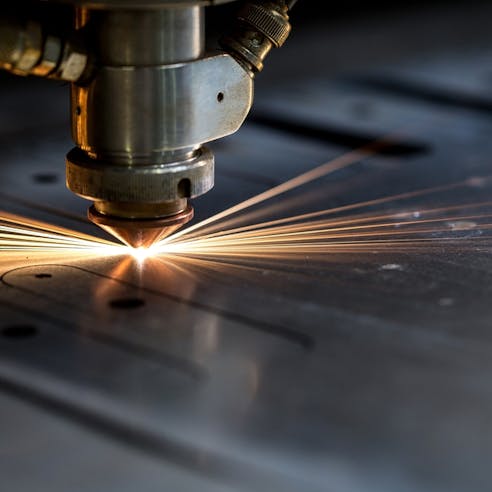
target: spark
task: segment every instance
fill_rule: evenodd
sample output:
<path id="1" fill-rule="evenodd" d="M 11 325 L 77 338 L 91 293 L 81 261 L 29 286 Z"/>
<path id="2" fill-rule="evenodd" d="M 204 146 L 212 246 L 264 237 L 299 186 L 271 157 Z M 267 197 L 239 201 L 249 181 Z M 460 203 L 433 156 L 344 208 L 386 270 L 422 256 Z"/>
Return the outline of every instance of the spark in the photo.
<path id="1" fill-rule="evenodd" d="M 335 172 L 359 162 L 364 159 L 373 155 L 382 148 L 392 144 L 389 140 L 383 139 L 374 142 L 368 145 L 342 155 L 332 160 L 287 181 L 217 214 L 199 223 L 171 236 L 175 240 L 180 237 L 237 213 L 295 189 Z"/>
<path id="2" fill-rule="evenodd" d="M 206 257 L 211 259 L 289 261 L 315 257 L 328 261 L 334 254 L 410 252 L 438 251 L 445 247 L 447 251 L 490 246 L 492 239 L 492 201 L 447 204 L 441 199 L 446 193 L 471 187 L 485 188 L 492 183 L 491 176 L 472 177 L 465 180 L 366 200 L 299 214 L 288 213 L 290 207 L 311 203 L 310 193 L 301 190 L 303 186 L 318 183 L 321 178 L 352 165 L 375 153 L 388 142 L 380 141 L 341 156 L 231 207 L 171 236 L 149 248 L 133 248 L 57 226 L 6 213 L 0 215 L 0 251 L 76 254 L 99 256 L 123 256 L 132 258 L 141 266 L 152 258 L 186 258 Z M 440 197 L 442 203 L 432 206 L 416 205 L 415 201 L 429 197 L 435 200 Z M 299 192 L 295 199 L 283 197 L 272 206 L 267 203 L 288 192 Z M 265 217 L 268 211 L 277 215 L 274 219 L 258 221 L 258 217 Z M 261 209 L 259 214 L 250 211 L 260 205 Z"/>
<path id="3" fill-rule="evenodd" d="M 157 244 L 156 251 L 162 255 L 192 255 L 213 257 L 244 258 L 292 259 L 310 255 L 324 256 L 328 253 L 423 252 L 445 247 L 449 251 L 453 249 L 462 251 L 466 248 L 489 247 L 492 237 L 489 233 L 492 229 L 492 201 L 415 208 L 415 204 L 411 209 L 400 206 L 380 213 L 363 211 L 376 206 L 402 202 L 426 196 L 436 197 L 443 193 L 470 186 L 471 180 L 462 181 L 398 194 L 298 215 L 293 215 L 274 220 L 244 225 L 240 227 L 206 229 L 200 234 L 192 231 L 200 229 L 202 222 L 191 228 L 192 233 L 183 232 Z M 231 209 L 242 211 L 257 201 L 255 197 Z M 490 177 L 481 177 L 480 183 L 490 182 Z M 341 217 L 337 214 L 353 212 Z M 241 223 L 241 216 L 235 223 Z M 206 219 L 209 224 L 215 220 Z"/>
<path id="4" fill-rule="evenodd" d="M 85 253 L 97 255 L 116 255 L 125 253 L 126 248 L 113 242 L 54 225 L 5 212 L 0 215 L 0 251 L 21 252 L 28 251 L 50 253 L 62 252 Z"/>

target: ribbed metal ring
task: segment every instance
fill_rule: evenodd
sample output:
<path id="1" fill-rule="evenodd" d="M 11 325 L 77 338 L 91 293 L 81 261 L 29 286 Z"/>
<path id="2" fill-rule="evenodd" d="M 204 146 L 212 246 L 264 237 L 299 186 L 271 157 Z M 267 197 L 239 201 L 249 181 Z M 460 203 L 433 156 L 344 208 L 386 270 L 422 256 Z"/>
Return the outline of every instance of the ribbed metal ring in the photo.
<path id="1" fill-rule="evenodd" d="M 87 154 L 78 148 L 74 148 L 67 156 L 66 163 L 67 186 L 70 190 L 78 195 L 88 199 L 115 202 L 143 202 L 156 203 L 194 197 L 204 194 L 212 188 L 214 183 L 214 157 L 211 151 L 203 147 L 193 158 L 183 161 L 159 165 L 122 166 L 103 161 L 91 159 Z"/>
<path id="2" fill-rule="evenodd" d="M 267 37 L 277 47 L 281 47 L 288 38 L 291 31 L 291 26 L 287 16 L 273 9 L 267 9 L 260 5 L 252 3 L 247 3 L 240 12 L 238 17 L 243 21 L 251 25 Z"/>

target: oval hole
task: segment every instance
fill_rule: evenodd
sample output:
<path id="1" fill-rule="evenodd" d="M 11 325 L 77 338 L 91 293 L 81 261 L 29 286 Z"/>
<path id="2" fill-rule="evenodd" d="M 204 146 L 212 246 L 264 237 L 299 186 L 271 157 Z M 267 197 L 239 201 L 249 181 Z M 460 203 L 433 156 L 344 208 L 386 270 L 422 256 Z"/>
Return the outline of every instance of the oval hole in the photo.
<path id="1" fill-rule="evenodd" d="M 35 274 L 35 278 L 42 279 L 52 278 L 52 275 L 48 273 L 38 273 L 40 274 Z"/>
<path id="2" fill-rule="evenodd" d="M 12 339 L 20 339 L 31 338 L 37 335 L 38 331 L 34 325 L 26 324 L 21 324 L 17 325 L 11 325 L 6 327 L 2 329 L 2 336 Z"/>
<path id="3" fill-rule="evenodd" d="M 110 307 L 114 309 L 135 309 L 141 307 L 145 305 L 145 301 L 140 298 L 122 298 L 118 299 L 114 299 L 109 302 Z"/>
<path id="4" fill-rule="evenodd" d="M 36 183 L 43 184 L 53 184 L 58 182 L 58 175 L 54 173 L 37 173 L 32 176 L 32 178 Z"/>
<path id="5" fill-rule="evenodd" d="M 190 179 L 186 178 L 183 178 L 178 184 L 178 196 L 182 198 L 190 198 L 191 196 L 191 183 Z"/>

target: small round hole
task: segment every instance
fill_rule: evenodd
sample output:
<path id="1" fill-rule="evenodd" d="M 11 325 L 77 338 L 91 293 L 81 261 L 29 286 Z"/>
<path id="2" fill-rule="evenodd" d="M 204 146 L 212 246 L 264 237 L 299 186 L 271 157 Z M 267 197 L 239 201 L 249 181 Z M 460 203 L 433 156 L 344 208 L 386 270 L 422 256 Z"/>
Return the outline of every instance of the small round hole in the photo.
<path id="1" fill-rule="evenodd" d="M 114 299 L 109 302 L 110 307 L 114 309 L 135 309 L 141 307 L 145 305 L 145 300 L 138 298 L 123 298 L 119 299 Z"/>
<path id="2" fill-rule="evenodd" d="M 186 178 L 184 178 L 179 181 L 177 189 L 178 193 L 179 198 L 190 198 L 191 196 L 191 183 L 190 179 Z"/>
<path id="3" fill-rule="evenodd" d="M 77 106 L 75 109 L 76 116 L 80 116 L 82 111 L 80 106 Z"/>
<path id="4" fill-rule="evenodd" d="M 224 93 L 223 92 L 219 92 L 217 95 L 217 100 L 219 103 L 223 102 L 223 101 L 225 97 Z"/>
<path id="5" fill-rule="evenodd" d="M 52 184 L 58 182 L 58 175 L 54 173 L 39 173 L 33 175 L 33 179 L 36 183 L 45 184 Z"/>
<path id="6" fill-rule="evenodd" d="M 3 328 L 1 332 L 4 337 L 12 339 L 19 339 L 32 338 L 38 334 L 38 330 L 34 325 L 24 324 L 17 325 L 11 325 Z"/>
<path id="7" fill-rule="evenodd" d="M 52 275 L 48 273 L 38 273 L 40 274 L 35 274 L 35 278 L 41 279 L 52 278 Z"/>

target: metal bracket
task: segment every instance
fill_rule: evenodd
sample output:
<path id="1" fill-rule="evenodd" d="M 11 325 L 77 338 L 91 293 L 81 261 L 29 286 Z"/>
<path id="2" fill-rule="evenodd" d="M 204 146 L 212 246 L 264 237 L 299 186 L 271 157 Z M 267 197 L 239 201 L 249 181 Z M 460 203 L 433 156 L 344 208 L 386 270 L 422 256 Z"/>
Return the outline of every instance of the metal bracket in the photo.
<path id="1" fill-rule="evenodd" d="M 251 107 L 253 98 L 253 81 L 246 71 L 229 54 L 219 54 L 186 63 L 158 66 L 128 67 L 102 67 L 88 87 L 74 86 L 73 110 L 77 113 L 73 120 L 73 137 L 78 146 L 96 158 L 125 158 L 127 150 L 131 149 L 132 163 L 138 163 L 140 155 L 145 162 L 149 163 L 149 147 L 156 160 L 162 152 L 196 146 L 231 134 L 238 130 L 245 119 Z M 147 91 L 148 97 L 135 97 L 126 105 L 119 104 L 133 94 L 140 94 Z M 92 111 L 83 111 L 89 100 L 91 104 Z"/>

